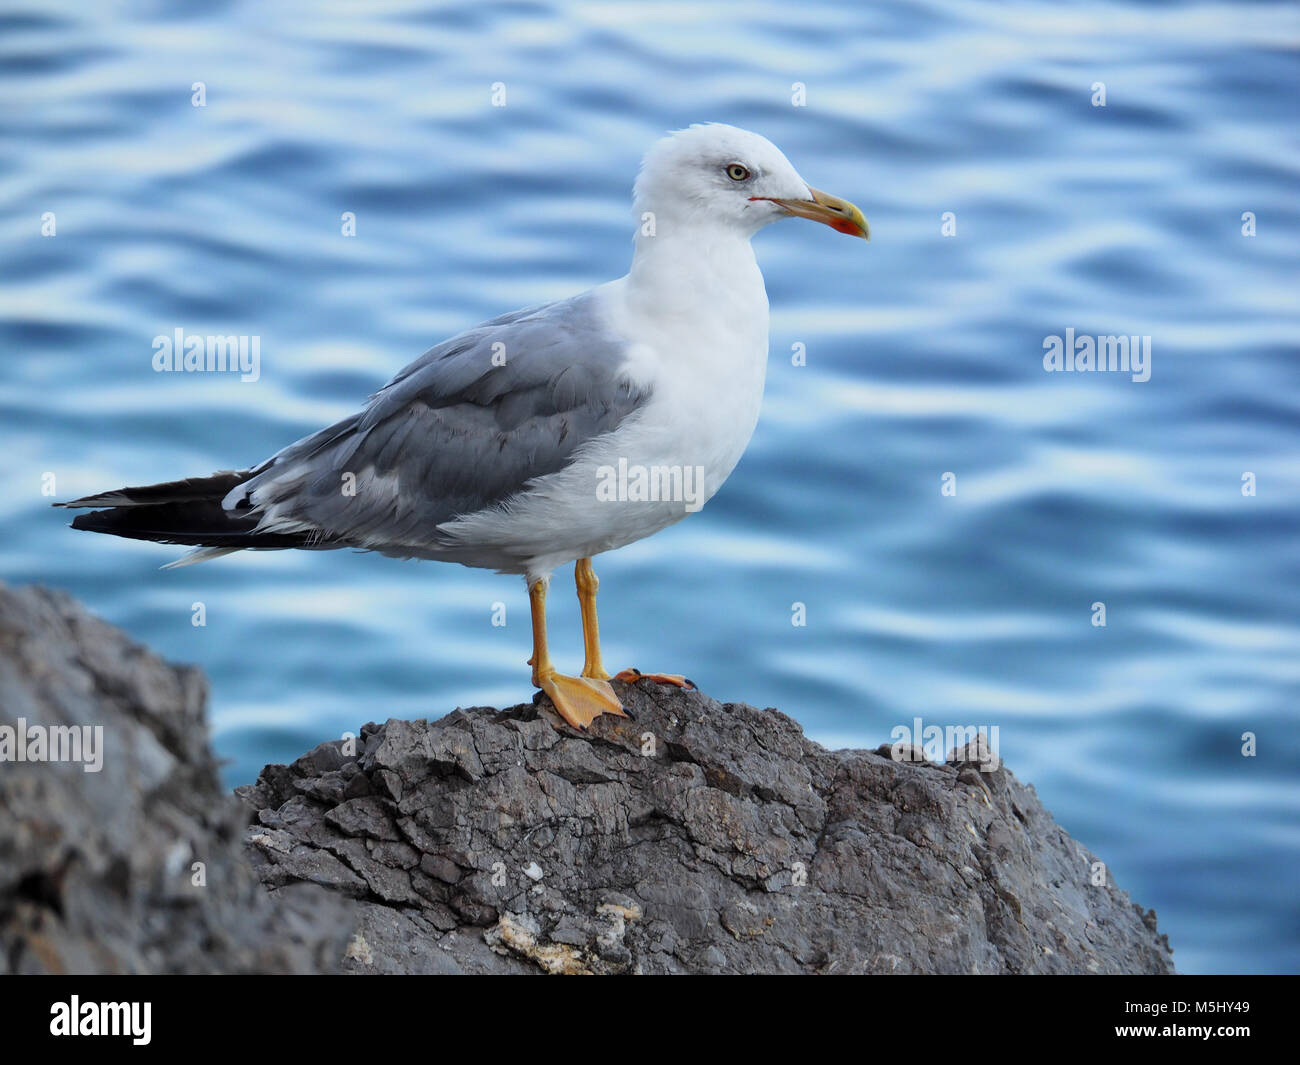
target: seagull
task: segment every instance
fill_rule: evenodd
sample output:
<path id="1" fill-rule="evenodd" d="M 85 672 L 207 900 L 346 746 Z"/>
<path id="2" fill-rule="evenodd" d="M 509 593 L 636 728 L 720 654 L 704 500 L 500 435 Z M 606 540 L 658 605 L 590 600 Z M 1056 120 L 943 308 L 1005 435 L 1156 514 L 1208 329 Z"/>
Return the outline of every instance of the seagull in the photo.
<path id="1" fill-rule="evenodd" d="M 600 714 L 626 716 L 610 679 L 694 686 L 682 676 L 625 670 L 612 678 L 602 663 L 592 557 L 648 537 L 702 508 L 733 471 L 756 427 L 765 378 L 770 308 L 750 239 L 764 226 L 790 216 L 821 222 L 844 234 L 869 240 L 868 224 L 857 206 L 810 186 L 777 147 L 758 134 L 724 124 L 700 124 L 663 136 L 646 153 L 634 186 L 635 248 L 629 273 L 574 297 L 501 315 L 436 345 L 398 373 L 359 412 L 286 447 L 258 466 L 148 486 L 123 488 L 54 505 L 87 509 L 72 521 L 73 528 L 196 548 L 164 569 L 248 549 L 363 549 L 395 557 L 447 561 L 525 577 L 532 614 L 532 679 L 566 723 L 583 730 Z M 558 673 L 547 650 L 546 601 L 552 573 L 574 562 L 586 661 L 578 677 Z"/>

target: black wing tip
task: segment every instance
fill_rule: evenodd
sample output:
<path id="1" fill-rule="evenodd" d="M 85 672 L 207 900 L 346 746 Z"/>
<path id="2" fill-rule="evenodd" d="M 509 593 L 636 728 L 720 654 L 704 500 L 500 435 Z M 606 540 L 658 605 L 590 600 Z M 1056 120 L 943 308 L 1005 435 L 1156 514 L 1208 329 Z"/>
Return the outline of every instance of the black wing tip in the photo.
<path id="1" fill-rule="evenodd" d="M 71 509 L 100 510 L 131 505 L 122 501 L 117 493 L 106 493 L 100 495 L 84 497 L 69 501 L 55 502 L 50 505 L 54 507 Z"/>
<path id="2" fill-rule="evenodd" d="M 102 522 L 96 522 L 95 519 L 100 517 L 104 512 L 92 512 L 75 515 L 68 526 L 73 529 L 89 531 L 105 531 Z"/>
<path id="3" fill-rule="evenodd" d="M 229 491 L 253 476 L 269 464 L 265 463 L 259 467 L 240 470 L 222 470 L 207 476 L 199 476 L 150 485 L 124 487 L 80 497 L 70 501 L 54 502 L 52 506 L 76 509 L 98 509 L 144 507 L 170 503 L 205 502 L 224 497 Z"/>

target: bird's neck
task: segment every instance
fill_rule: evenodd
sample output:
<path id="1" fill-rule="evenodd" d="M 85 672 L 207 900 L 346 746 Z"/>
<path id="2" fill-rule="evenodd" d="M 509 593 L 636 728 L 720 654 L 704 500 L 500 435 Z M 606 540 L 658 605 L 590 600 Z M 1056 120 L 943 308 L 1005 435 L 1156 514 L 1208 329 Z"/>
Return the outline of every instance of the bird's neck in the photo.
<path id="1" fill-rule="evenodd" d="M 648 229 L 644 224 L 635 237 L 635 250 L 628 278 L 629 295 L 648 302 L 645 310 L 662 314 L 685 313 L 706 305 L 719 312 L 724 310 L 761 317 L 765 329 L 767 318 L 767 300 L 763 280 L 748 236 L 723 229 L 678 229 L 661 225 Z"/>

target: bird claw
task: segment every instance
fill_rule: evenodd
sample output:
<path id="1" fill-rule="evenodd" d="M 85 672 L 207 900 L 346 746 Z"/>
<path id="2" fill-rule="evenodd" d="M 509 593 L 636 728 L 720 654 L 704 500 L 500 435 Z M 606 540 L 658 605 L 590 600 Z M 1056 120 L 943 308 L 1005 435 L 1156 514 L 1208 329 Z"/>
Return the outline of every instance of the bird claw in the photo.
<path id="1" fill-rule="evenodd" d="M 632 667 L 617 673 L 613 679 L 631 684 L 643 680 L 647 680 L 653 683 L 670 685 L 685 689 L 696 689 L 696 684 L 680 674 L 644 673 L 634 667 Z"/>

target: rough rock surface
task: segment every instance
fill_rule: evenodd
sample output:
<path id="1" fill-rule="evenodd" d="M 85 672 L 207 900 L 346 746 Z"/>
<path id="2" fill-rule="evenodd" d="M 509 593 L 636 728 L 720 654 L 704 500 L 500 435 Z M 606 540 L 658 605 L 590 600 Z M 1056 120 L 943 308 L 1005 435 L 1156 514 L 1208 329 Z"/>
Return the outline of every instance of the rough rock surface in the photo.
<path id="1" fill-rule="evenodd" d="M 324 743 L 289 766 L 268 765 L 255 785 L 238 790 L 256 817 L 247 837 L 260 877 L 274 889 L 309 881 L 356 900 L 361 918 L 343 967 L 355 972 L 640 973 L 1171 973 L 1171 951 L 1154 918 L 1110 882 L 1092 886 L 1094 857 L 1055 824 L 1032 790 L 1002 768 L 984 772 L 979 748 L 958 752 L 945 764 L 898 762 L 882 752 L 827 751 L 805 738 L 796 722 L 774 710 L 716 702 L 702 693 L 643 683 L 616 686 L 636 720 L 602 717 L 583 735 L 562 724 L 547 704 L 459 710 L 435 722 L 394 720 L 364 727 L 356 740 Z"/>
<path id="2" fill-rule="evenodd" d="M 879 752 L 823 750 L 784 715 L 644 682 L 619 688 L 635 720 L 601 717 L 585 735 L 564 726 L 546 704 L 457 711 L 435 722 L 394 720 L 364 727 L 356 740 L 324 743 L 289 766 L 266 766 L 256 784 L 239 790 L 244 808 L 221 790 L 205 727 L 206 684 L 197 670 L 169 666 L 59 592 L 0 587 L 0 745 L 7 726 L 103 725 L 103 769 L 88 774 L 78 762 L 0 762 L 0 972 L 611 972 L 1170 972 L 1171 952 L 1154 921 L 1111 883 L 1092 885 L 1094 857 L 1057 827 L 1034 793 L 1002 768 L 982 772 L 975 750 L 943 764 L 896 762 Z"/>
<path id="3" fill-rule="evenodd" d="M 0 730 L 0 759 L 20 720 L 27 737 L 55 726 L 102 726 L 102 768 L 86 773 L 83 762 L 0 760 L 0 973 L 311 972 L 334 969 L 353 928 L 346 902 L 317 888 L 297 888 L 276 901 L 265 892 L 244 859 L 241 837 L 247 815 L 221 786 L 206 732 L 206 681 L 196 669 L 171 667 L 63 594 L 35 587 L 0 588 Z"/>

